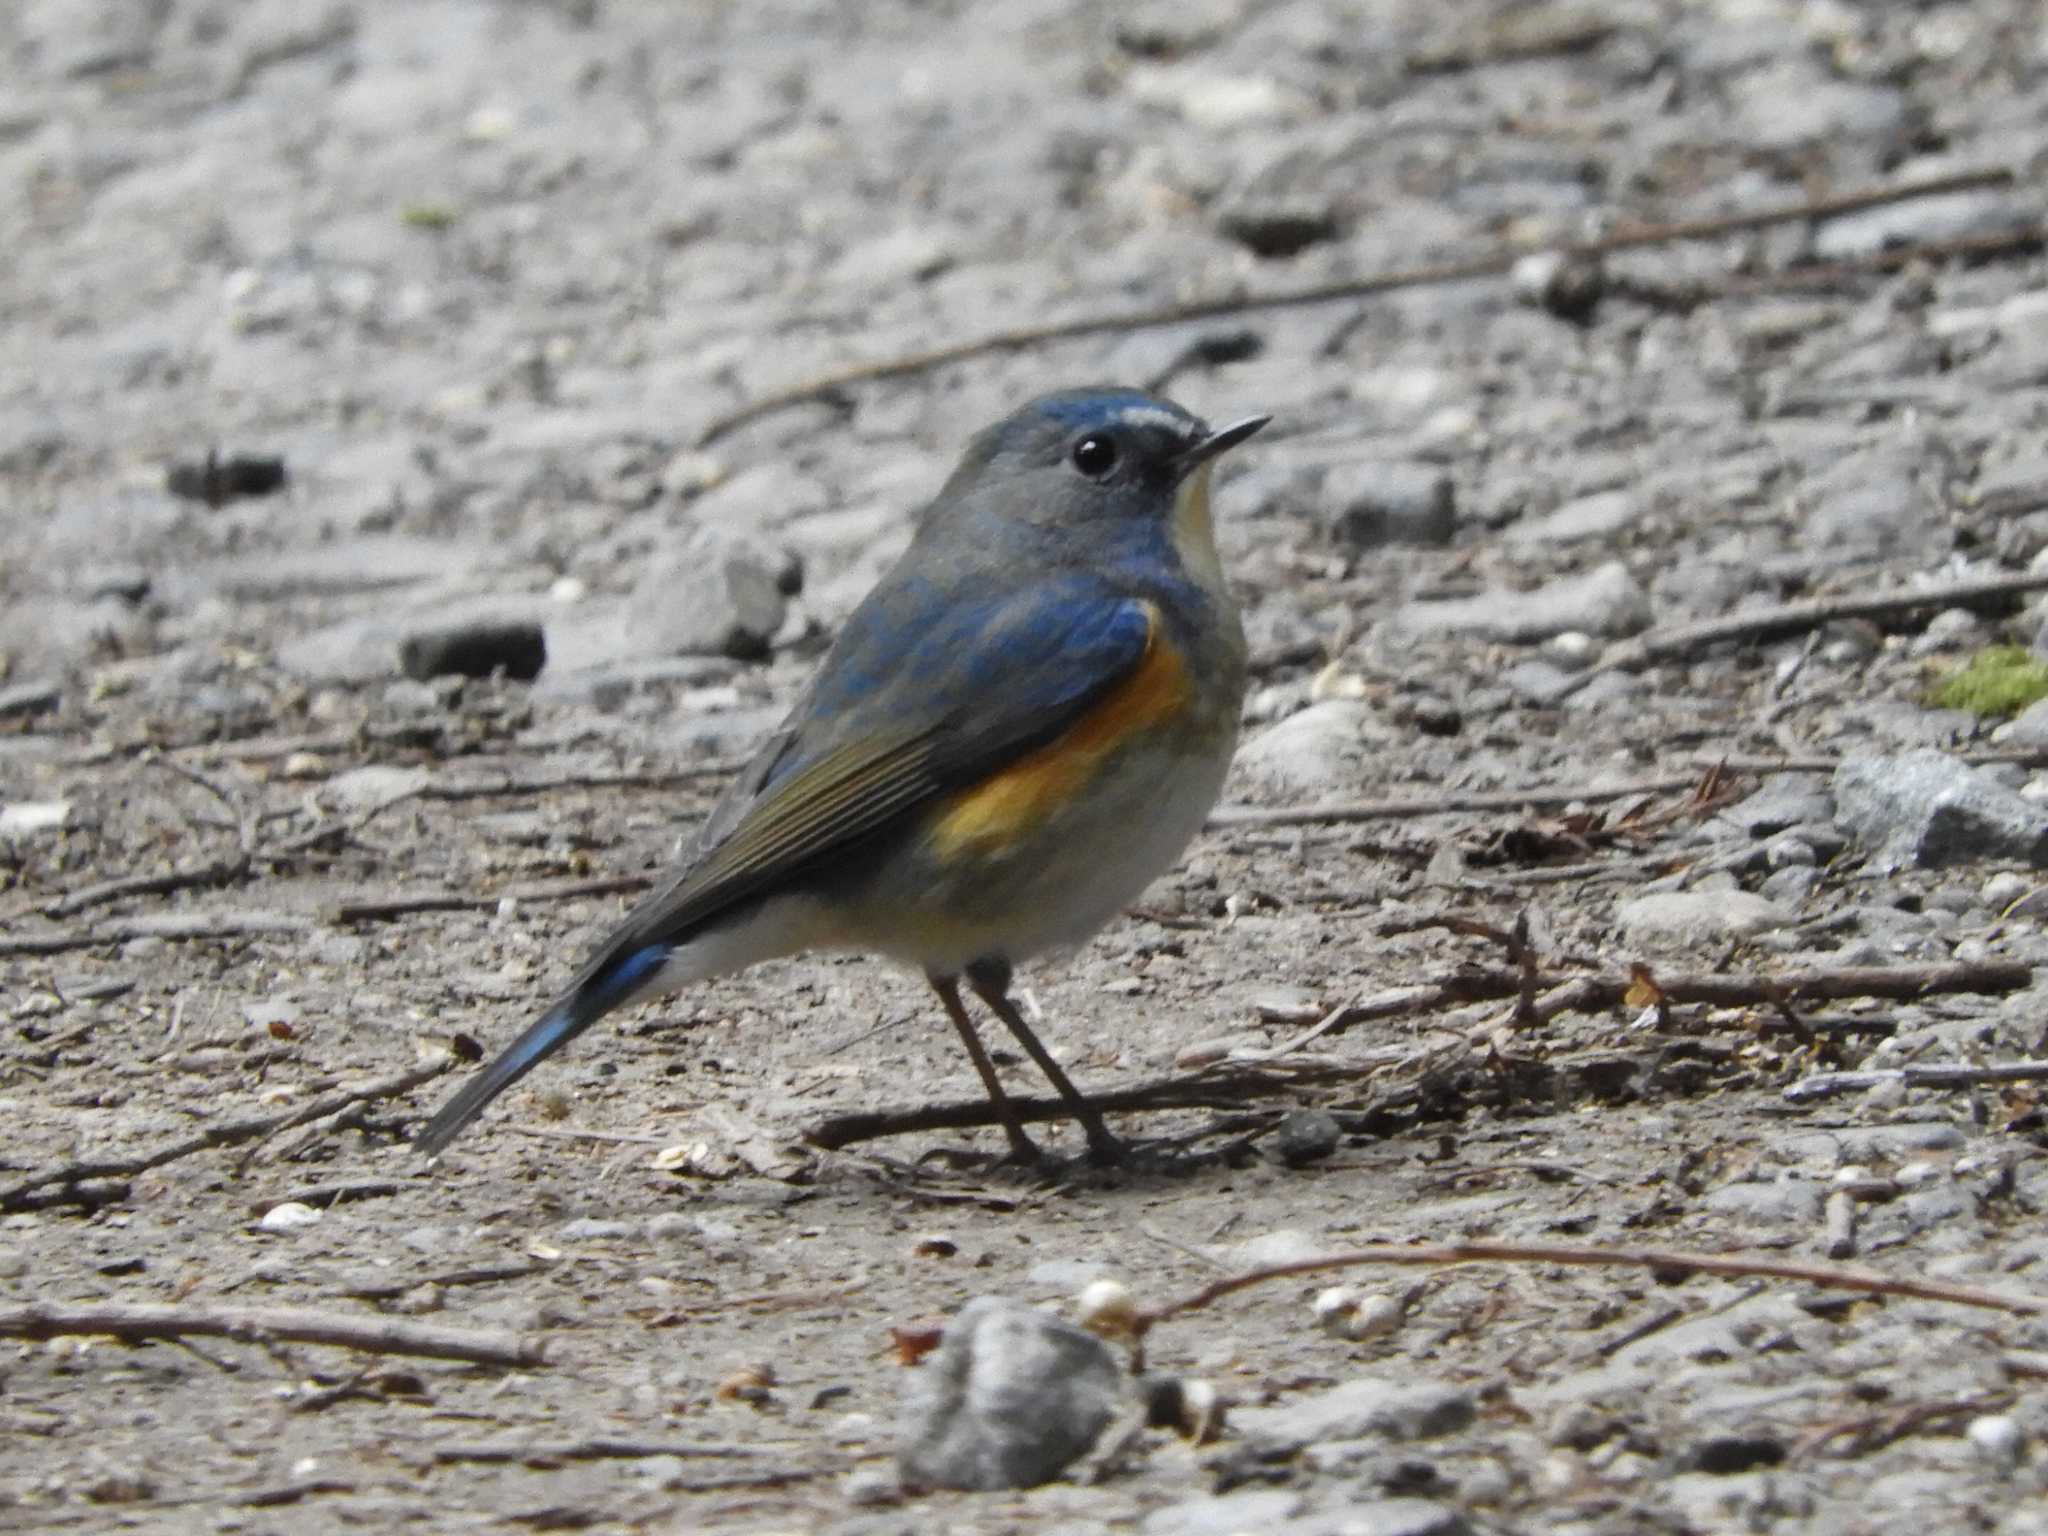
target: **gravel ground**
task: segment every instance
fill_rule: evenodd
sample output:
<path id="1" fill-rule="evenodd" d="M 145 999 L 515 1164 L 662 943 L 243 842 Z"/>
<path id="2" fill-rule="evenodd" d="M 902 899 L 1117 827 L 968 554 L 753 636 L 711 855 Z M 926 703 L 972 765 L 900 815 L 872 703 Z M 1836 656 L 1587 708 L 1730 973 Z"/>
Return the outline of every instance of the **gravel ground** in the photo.
<path id="1" fill-rule="evenodd" d="M 1411 6 L 1380 0 L 951 4 L 19 0 L 1 10 L 0 509 L 0 1324 L 18 1337 L 22 1303 L 317 1309 L 350 1322 L 542 1335 L 551 1364 L 523 1369 L 335 1348 L 269 1332 L 138 1345 L 73 1332 L 0 1355 L 0 1525 L 11 1529 L 1327 1533 L 2047 1530 L 2043 1318 L 1753 1276 L 1499 1263 L 1277 1278 L 1156 1326 L 1145 1364 L 1224 1405 L 1205 1441 L 1125 1423 L 1059 1479 L 1026 1491 L 906 1493 L 895 1473 L 904 1338 L 988 1295 L 1075 1311 L 1084 1286 L 1113 1277 L 1153 1306 L 1235 1271 L 1378 1241 L 1679 1246 L 2047 1296 L 2048 1125 L 2029 1081 L 1914 1082 L 1900 1070 L 2043 1058 L 2048 717 L 1973 713 L 1929 688 L 1990 645 L 2035 646 L 2048 578 L 2048 25 L 2038 4 L 1636 0 Z M 927 1127 L 824 1151 L 804 1137 L 835 1116 L 974 1100 L 973 1075 L 917 981 L 857 957 L 779 963 L 625 1016 L 546 1068 L 429 1170 L 405 1145 L 455 1053 L 509 1039 L 676 846 L 906 534 L 968 433 L 1031 394 L 1092 379 L 1157 386 L 1206 416 L 1275 415 L 1218 481 L 1222 541 L 1247 605 L 1256 674 L 1227 811 L 1127 920 L 1026 980 L 1050 1041 L 1086 1087 L 1151 1091 L 1121 1128 L 1163 1144 L 1138 1169 L 1032 1178 L 994 1166 L 998 1132 Z M 1091 331 L 835 388 L 706 435 L 776 390 L 1001 329 L 1285 291 L 1939 179 L 1945 191 L 1346 299 Z M 1779 604 L 1863 601 L 2000 580 L 2007 591 L 1766 620 Z M 456 643 L 526 673 L 532 680 L 433 676 Z M 1819 1073 L 1879 1073 L 1788 1097 Z"/>

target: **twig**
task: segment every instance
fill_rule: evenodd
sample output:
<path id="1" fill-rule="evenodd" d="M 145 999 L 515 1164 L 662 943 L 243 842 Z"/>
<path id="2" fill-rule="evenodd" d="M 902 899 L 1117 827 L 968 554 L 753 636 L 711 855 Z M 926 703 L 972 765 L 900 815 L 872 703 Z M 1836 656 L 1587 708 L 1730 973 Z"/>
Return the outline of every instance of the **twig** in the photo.
<path id="1" fill-rule="evenodd" d="M 1835 290 L 1853 278 L 1879 275 L 1911 265 L 1951 260 L 1980 261 L 1985 258 L 2037 250 L 2048 240 L 2048 230 L 2037 223 L 1994 232 L 1878 249 L 1849 259 L 1692 281 L 1663 281 L 1616 273 L 1609 276 L 1608 293 L 1668 311 L 1688 313 L 1708 303 L 1728 299 L 1810 289 Z M 1855 387 L 1872 388 L 1868 380 Z"/>
<path id="2" fill-rule="evenodd" d="M 1306 1031 L 1278 1045 L 1233 1058 L 1239 1061 L 1259 1062 L 1277 1060 L 1297 1052 L 1326 1034 L 1355 1022 L 1351 1016 L 1362 1000 L 1354 999 L 1329 1011 Z"/>
<path id="3" fill-rule="evenodd" d="M 850 385 L 922 373 L 958 361 L 1093 334 L 1119 334 L 1237 314 L 1364 298 L 1402 289 L 1500 277 L 1531 252 L 1554 249 L 1569 257 L 1593 257 L 1642 246 L 1713 238 L 1801 220 L 1830 218 L 1911 199 L 2011 183 L 2012 172 L 1996 167 L 1913 181 L 1768 210 L 1652 225 L 1623 226 L 1601 239 L 1578 246 L 1513 245 L 1471 258 L 1417 266 L 1274 293 L 1200 301 L 1141 310 L 1113 312 L 995 331 L 952 345 L 840 369 L 766 395 L 714 418 L 698 435 L 697 446 L 704 447 L 746 423 L 794 406 L 827 398 Z"/>
<path id="4" fill-rule="evenodd" d="M 280 1132 L 352 1105 L 405 1094 L 447 1071 L 455 1064 L 451 1055 L 366 1084 L 346 1086 L 282 1113 L 260 1116 L 212 1126 L 185 1140 L 136 1156 L 91 1161 L 81 1160 L 57 1166 L 0 1189 L 0 1212 L 29 1208 L 41 1191 L 59 1188 L 67 1190 L 90 1181 L 127 1178 L 208 1149 L 261 1141 Z"/>
<path id="5" fill-rule="evenodd" d="M 1793 1457 L 1801 1459 L 1816 1455 L 1839 1439 L 1853 1437 L 1853 1443 L 1843 1455 L 1859 1456 L 1884 1447 L 1920 1429 L 1947 1420 L 1970 1417 L 2010 1407 L 2014 1396 L 2008 1392 L 1993 1392 L 1953 1401 L 1922 1402 L 1887 1412 L 1817 1427 L 1801 1438 L 1793 1447 Z"/>
<path id="6" fill-rule="evenodd" d="M 182 890 L 235 884 L 251 876 L 259 866 L 277 863 L 329 842 L 352 836 L 404 796 L 382 802 L 350 824 L 326 819 L 304 833 L 263 849 L 254 845 L 253 830 L 245 816 L 238 819 L 238 850 L 233 854 L 151 875 L 135 875 L 106 880 L 64 895 L 40 909 L 46 917 L 59 918 L 135 895 L 160 895 Z M 196 776 L 189 770 L 157 758 L 158 764 L 191 779 Z"/>
<path id="7" fill-rule="evenodd" d="M 1955 1089 L 2002 1083 L 2048 1081 L 2048 1061 L 2024 1061 L 1997 1065 L 1930 1064 L 1891 1069 L 1831 1072 L 1808 1077 L 1784 1089 L 1784 1097 L 1792 1103 L 1810 1102 L 1893 1083 L 1911 1087 Z"/>
<path id="8" fill-rule="evenodd" d="M 1407 818 L 1457 812 L 1516 811 L 1531 807 L 1614 800 L 1690 790 L 1697 784 L 1697 775 L 1635 781 L 1611 786 L 1534 786 L 1524 789 L 1419 798 L 1336 803 L 1301 807 L 1221 806 L 1210 815 L 1207 825 L 1213 828 L 1252 827 L 1328 824 Z"/>
<path id="9" fill-rule="evenodd" d="M 546 902 L 642 891 L 654 884 L 655 875 L 631 874 L 552 883 L 508 887 L 496 893 L 465 894 L 452 892 L 429 892 L 341 903 L 330 911 L 331 921 L 340 924 L 386 920 L 410 913 L 443 910 L 489 910 L 508 900 L 518 902 Z"/>
<path id="10" fill-rule="evenodd" d="M 1247 1099 L 1277 1091 L 1286 1079 L 1273 1071 L 1232 1063 L 1146 1082 L 1124 1089 L 1089 1095 L 1089 1102 L 1104 1113 L 1131 1113 L 1184 1108 L 1235 1108 Z M 800 1132 L 805 1143 L 829 1151 L 864 1141 L 930 1130 L 956 1130 L 999 1124 L 997 1113 L 985 1097 L 944 1103 L 926 1103 L 898 1109 L 854 1112 L 827 1117 Z M 1070 1119 L 1072 1109 L 1060 1098 L 1011 1096 L 1010 1104 L 1021 1121 L 1039 1123 Z"/>
<path id="11" fill-rule="evenodd" d="M 538 795 L 577 789 L 622 788 L 669 788 L 732 775 L 743 765 L 738 761 L 717 760 L 653 771 L 580 774 L 516 778 L 508 774 L 500 778 L 430 783 L 417 790 L 417 798 L 448 801 L 526 795 Z"/>
<path id="12" fill-rule="evenodd" d="M 552 1260 L 530 1260 L 502 1264 L 481 1266 L 434 1275 L 393 1278 L 386 1276 L 345 1284 L 338 1287 L 338 1293 L 353 1299 L 372 1301 L 393 1300 L 421 1287 L 447 1288 L 498 1283 L 524 1278 L 543 1272 L 552 1267 Z"/>
<path id="13" fill-rule="evenodd" d="M 687 1441 L 645 1441 L 600 1437 L 575 1440 L 528 1442 L 499 1441 L 435 1446 L 432 1456 L 438 1464 L 473 1463 L 489 1464 L 650 1458 L 672 1456 L 680 1458 L 744 1458 L 767 1454 L 777 1448 L 726 1443 Z"/>
<path id="14" fill-rule="evenodd" d="M 2048 574 L 2025 574 L 1879 594 L 1811 599 L 1748 610 L 1718 618 L 1649 632 L 1616 645 L 1592 666 L 1560 685 L 1559 698 L 1569 694 L 1603 673 L 1686 656 L 1722 641 L 1751 639 L 1812 629 L 1844 618 L 1888 616 L 1928 607 L 1965 607 L 2048 589 Z"/>
<path id="15" fill-rule="evenodd" d="M 1368 1265 L 1437 1267 L 1478 1262 L 1648 1269 L 1669 1277 L 1695 1273 L 1787 1280 L 1829 1289 L 1949 1303 L 2022 1315 L 2048 1314 L 2048 1297 L 1906 1278 L 1824 1263 L 1650 1248 L 1609 1248 L 1586 1245 L 1553 1245 L 1483 1240 L 1457 1243 L 1415 1245 L 1379 1244 L 1321 1257 L 1263 1267 L 1214 1281 L 1185 1296 L 1139 1313 L 1131 1328 L 1139 1342 L 1155 1324 L 1204 1308 L 1233 1293 L 1272 1281 Z"/>
<path id="16" fill-rule="evenodd" d="M 95 1302 L 73 1305 L 43 1302 L 0 1309 L 0 1336 L 38 1340 L 77 1335 L 110 1335 L 129 1341 L 205 1336 L 329 1345 L 377 1353 L 451 1359 L 486 1365 L 529 1367 L 546 1364 L 542 1340 L 508 1332 L 471 1330 L 373 1314 L 357 1315 L 294 1307 L 233 1307 L 181 1304 Z"/>
<path id="17" fill-rule="evenodd" d="M 1729 773 L 1766 776 L 1783 773 L 1831 774 L 1841 766 L 1842 758 L 1813 756 L 1772 758 L 1758 757 L 1728 757 L 1717 759 Z M 1990 766 L 2009 765 L 2029 767 L 2048 766 L 2048 748 L 1999 749 L 1950 754 L 1958 761 L 1968 766 Z M 1709 754 L 1700 754 L 1695 757 L 1704 767 L 1709 761 Z"/>
<path id="18" fill-rule="evenodd" d="M 252 860 L 245 850 L 234 854 L 150 875 L 134 875 L 102 881 L 69 893 L 40 908 L 46 916 L 57 919 L 132 896 L 165 894 L 186 889 L 209 888 L 234 884 L 248 873 Z"/>
<path id="19" fill-rule="evenodd" d="M 2022 989 L 2032 982 L 2032 968 L 2022 963 L 1991 962 L 1903 967 L 1851 967 L 1754 978 L 1708 974 L 1656 978 L 1664 1004 L 1691 1003 L 1722 1007 L 1777 1006 L 1781 999 L 1915 998 L 1948 993 L 1996 994 Z M 1319 1020 L 1313 1033 L 1321 1035 L 1364 1022 L 1474 1003 L 1519 999 L 1535 989 L 1530 1021 L 1539 1024 L 1569 1009 L 1587 1011 L 1621 1006 L 1636 983 L 1635 978 L 1536 973 L 1533 980 L 1518 966 L 1460 970 L 1434 983 L 1395 988 L 1345 1007 L 1336 1019 Z M 1273 1052 L 1261 1051 L 1088 1098 L 1104 1113 L 1145 1113 L 1194 1108 L 1231 1109 L 1257 1098 L 1300 1088 L 1311 1074 L 1276 1070 Z M 814 1123 L 801 1133 L 805 1143 L 828 1150 L 889 1136 L 980 1127 L 999 1123 L 986 1097 L 835 1115 Z M 1071 1110 L 1058 1098 L 1016 1098 L 1011 1101 L 1022 1120 L 1038 1123 L 1068 1119 Z M 1354 1083 L 1373 1064 L 1353 1061 L 1334 1064 L 1324 1078 Z"/>
<path id="20" fill-rule="evenodd" d="M 123 944 L 142 938 L 188 940 L 305 933 L 311 929 L 311 923 L 303 918 L 279 912 L 226 912 L 158 915 L 44 934 L 0 936 L 0 955 L 60 953 L 78 949 Z"/>

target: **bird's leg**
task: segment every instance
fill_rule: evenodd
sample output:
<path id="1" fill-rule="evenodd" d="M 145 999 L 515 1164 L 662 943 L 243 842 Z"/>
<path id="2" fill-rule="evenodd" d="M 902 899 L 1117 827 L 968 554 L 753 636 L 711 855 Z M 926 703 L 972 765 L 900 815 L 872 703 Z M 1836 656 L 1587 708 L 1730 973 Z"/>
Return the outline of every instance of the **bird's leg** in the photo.
<path id="1" fill-rule="evenodd" d="M 1035 1164 L 1041 1160 L 1041 1151 L 1027 1134 L 966 1011 L 959 993 L 957 977 L 928 974 L 928 980 L 940 999 L 970 1057 L 1008 1137 L 1012 1156 L 1018 1163 Z"/>
<path id="2" fill-rule="evenodd" d="M 1101 1113 L 1082 1095 L 1023 1018 L 1008 995 L 1012 969 L 1007 961 L 992 959 L 971 963 L 964 973 L 977 994 L 1001 1020 L 1049 1080 L 1085 1131 L 1091 1158 L 1098 1163 L 1122 1162 L 1127 1152 L 1124 1144 L 1107 1129 Z"/>

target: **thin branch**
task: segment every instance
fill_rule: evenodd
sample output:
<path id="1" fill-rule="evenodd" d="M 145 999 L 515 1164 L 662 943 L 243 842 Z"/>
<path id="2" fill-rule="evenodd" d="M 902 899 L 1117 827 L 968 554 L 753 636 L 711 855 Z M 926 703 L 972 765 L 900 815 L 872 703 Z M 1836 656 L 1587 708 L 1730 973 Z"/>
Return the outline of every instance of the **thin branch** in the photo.
<path id="1" fill-rule="evenodd" d="M 1197 1072 L 1158 1079 L 1113 1091 L 1088 1095 L 1089 1102 L 1104 1113 L 1132 1113 L 1191 1108 L 1227 1109 L 1280 1090 L 1287 1077 L 1268 1069 L 1231 1063 Z M 985 1096 L 979 1098 L 828 1116 L 800 1132 L 804 1143 L 827 1151 L 865 1141 L 931 1130 L 957 1130 L 1000 1124 L 998 1114 Z M 1069 1120 L 1073 1112 L 1063 1099 L 1011 1096 L 1009 1102 L 1021 1122 L 1042 1123 Z"/>
<path id="2" fill-rule="evenodd" d="M 577 1440 L 526 1442 L 499 1441 L 435 1446 L 432 1456 L 438 1464 L 473 1463 L 492 1464 L 653 1458 L 657 1457 L 738 1459 L 768 1454 L 776 1448 L 714 1442 L 682 1441 L 645 1441 L 595 1436 Z"/>
<path id="3" fill-rule="evenodd" d="M 1912 999 L 1938 994 L 2003 994 L 2031 985 L 2032 967 L 2013 962 L 1896 967 L 1851 967 L 1754 977 L 1707 974 L 1655 978 L 1664 1003 L 1723 1007 L 1775 1006 L 1795 1000 Z M 1636 983 L 1635 977 L 1529 973 L 1517 966 L 1460 970 L 1433 983 L 1394 988 L 1350 1005 L 1317 1022 L 1313 1034 L 1321 1035 L 1375 1020 L 1531 996 L 1530 1021 L 1539 1024 L 1565 1011 L 1593 1011 L 1621 1006 Z M 1103 1113 L 1147 1113 L 1186 1109 L 1236 1109 L 1251 1101 L 1330 1082 L 1351 1082 L 1387 1063 L 1351 1061 L 1298 1066 L 1276 1062 L 1272 1052 L 1264 1051 L 1087 1097 Z M 997 1113 L 984 1097 L 838 1114 L 813 1123 L 800 1134 L 807 1144 L 827 1150 L 889 1136 L 997 1125 Z M 1020 1119 L 1034 1123 L 1064 1121 L 1072 1112 L 1059 1098 L 1011 1098 Z"/>
<path id="4" fill-rule="evenodd" d="M 655 883 L 656 875 L 635 874 L 509 887 L 494 893 L 425 892 L 341 903 L 329 912 L 330 920 L 338 924 L 381 921 L 416 912 L 451 910 L 489 910 L 508 900 L 521 903 L 539 903 L 643 891 Z"/>
<path id="5" fill-rule="evenodd" d="M 41 1193 L 55 1189 L 68 1190 L 92 1181 L 127 1178 L 208 1149 L 261 1141 L 290 1128 L 354 1105 L 405 1094 L 448 1071 L 455 1063 L 451 1055 L 369 1083 L 342 1087 L 287 1111 L 214 1125 L 185 1140 L 135 1156 L 69 1162 L 30 1176 L 0 1189 L 0 1213 L 52 1202 Z"/>
<path id="6" fill-rule="evenodd" d="M 1893 1083 L 1909 1087 L 1960 1089 L 2003 1083 L 2048 1081 L 2048 1061 L 2035 1060 L 1980 1066 L 1961 1064 L 1910 1065 L 1902 1068 L 1833 1072 L 1810 1076 L 1784 1089 L 1784 1098 L 1795 1103 L 1810 1102 Z"/>
<path id="7" fill-rule="evenodd" d="M 738 761 L 714 760 L 661 770 L 520 777 L 509 775 L 460 781 L 428 783 L 416 792 L 417 798 L 446 801 L 547 794 L 566 790 L 616 788 L 672 788 L 735 774 L 743 764 Z"/>
<path id="8" fill-rule="evenodd" d="M 1828 218 L 1913 199 L 2012 183 L 2012 172 L 1994 167 L 1896 184 L 1770 210 L 1650 225 L 1622 226 L 1602 239 L 1576 246 L 1514 245 L 1471 258 L 1400 269 L 1265 295 L 1247 295 L 1131 311 L 1113 312 L 995 331 L 952 345 L 840 369 L 766 395 L 714 418 L 698 435 L 697 446 L 704 447 L 741 426 L 787 408 L 828 398 L 851 385 L 926 372 L 954 362 L 1089 335 L 1119 334 L 1251 312 L 1359 299 L 1401 289 L 1458 283 L 1506 275 L 1526 254 L 1554 249 L 1569 257 L 1595 257 L 1632 248 L 1724 236 L 1791 222 Z"/>
<path id="9" fill-rule="evenodd" d="M 1925 608 L 1971 607 L 2048 589 L 2048 574 L 2030 573 L 1948 585 L 1866 595 L 1818 598 L 1746 610 L 1718 618 L 1648 632 L 1613 646 L 1599 661 L 1562 685 L 1557 696 L 1564 697 L 1605 672 L 1683 657 L 1724 641 L 1756 639 L 1814 629 L 1840 619 L 1890 616 Z"/>
<path id="10" fill-rule="evenodd" d="M 214 913 L 166 914 L 33 935 L 0 936 L 0 955 L 54 954 L 78 949 L 117 945 L 143 938 L 183 940 L 248 937 L 309 932 L 313 925 L 309 920 L 280 912 L 234 911 Z"/>
<path id="11" fill-rule="evenodd" d="M 1455 812 L 1519 811 L 1526 808 L 1617 800 L 1640 796 L 1693 790 L 1698 782 L 1697 774 L 1641 780 L 1610 786 L 1534 786 L 1530 788 L 1424 798 L 1398 798 L 1297 807 L 1218 806 L 1206 823 L 1211 828 L 1260 827 L 1329 824 L 1409 818 Z"/>
<path id="12" fill-rule="evenodd" d="M 1716 763 L 1730 773 L 1763 776 L 1784 773 L 1832 774 L 1841 766 L 1842 758 L 1820 756 L 1771 758 L 1732 756 L 1717 758 L 1701 752 L 1694 757 L 1703 767 Z M 1995 749 L 1953 753 L 1954 759 L 1968 766 L 1995 766 L 2008 765 L 2028 767 L 2048 766 L 2048 748 Z"/>
<path id="13" fill-rule="evenodd" d="M 551 1269 L 553 1260 L 528 1260 L 517 1262 L 482 1266 L 425 1276 L 392 1277 L 385 1275 L 343 1284 L 337 1287 L 338 1293 L 353 1299 L 371 1301 L 390 1301 L 422 1287 L 447 1288 L 500 1283 L 525 1278 Z"/>
<path id="14" fill-rule="evenodd" d="M 1439 1267 L 1477 1262 L 1647 1269 L 1668 1277 L 1702 1273 L 1731 1277 L 1758 1277 L 1792 1281 L 1827 1289 L 1948 1303 L 2021 1315 L 2048 1314 L 2048 1297 L 1900 1277 L 1827 1263 L 1649 1248 L 1608 1248 L 1586 1245 L 1553 1245 L 1481 1240 L 1449 1244 L 1402 1245 L 1379 1244 L 1317 1258 L 1263 1267 L 1214 1281 L 1184 1297 L 1141 1312 L 1132 1324 L 1133 1335 L 1140 1340 L 1157 1323 L 1205 1308 L 1228 1295 L 1271 1281 L 1371 1265 Z"/>
<path id="15" fill-rule="evenodd" d="M 532 1368 L 546 1364 L 543 1340 L 502 1331 L 479 1331 L 374 1314 L 351 1314 L 296 1307 L 247 1307 L 216 1305 L 93 1302 L 73 1305 L 43 1302 L 0 1309 L 0 1337 L 42 1340 L 63 1336 L 110 1335 L 131 1342 L 204 1336 L 328 1345 L 374 1353 L 450 1359 L 485 1365 Z"/>
<path id="16" fill-rule="evenodd" d="M 105 880 L 63 895 L 40 909 L 46 917 L 59 918 L 132 896 L 168 894 L 180 890 L 210 888 L 235 884 L 249 872 L 252 858 L 245 850 L 236 853 L 150 875 L 133 875 Z"/>

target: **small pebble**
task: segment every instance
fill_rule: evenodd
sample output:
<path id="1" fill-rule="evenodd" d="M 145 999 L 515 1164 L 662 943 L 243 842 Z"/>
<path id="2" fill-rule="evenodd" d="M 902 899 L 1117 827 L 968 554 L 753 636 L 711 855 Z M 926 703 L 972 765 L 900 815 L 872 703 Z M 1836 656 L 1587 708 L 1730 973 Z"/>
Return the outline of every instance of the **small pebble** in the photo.
<path id="1" fill-rule="evenodd" d="M 1551 659 L 1570 666 L 1585 666 L 1596 660 L 1602 648 L 1599 641 L 1583 631 L 1567 630 L 1552 636 L 1542 647 L 1544 654 Z"/>
<path id="2" fill-rule="evenodd" d="M 1336 1151 L 1341 1143 L 1342 1131 L 1336 1119 L 1325 1110 L 1300 1110 L 1289 1114 L 1277 1128 L 1274 1139 L 1274 1152 L 1287 1167 L 1298 1167 L 1326 1158 Z"/>
<path id="3" fill-rule="evenodd" d="M 2003 916 L 2011 909 L 2041 888 L 2033 881 L 2014 872 L 2006 871 L 1994 875 L 1985 881 L 1980 893 L 1982 903 L 1994 913 Z"/>
<path id="4" fill-rule="evenodd" d="M 2007 1468 L 2017 1464 L 2025 1448 L 2025 1434 L 2016 1420 L 2004 1414 L 1988 1414 L 1972 1419 L 1966 1430 L 1966 1436 L 1971 1445 L 1987 1459 Z"/>
<path id="5" fill-rule="evenodd" d="M 1127 1335 L 1138 1314 L 1135 1298 L 1127 1286 L 1115 1279 L 1097 1279 L 1083 1288 L 1076 1302 L 1077 1320 L 1080 1326 L 1101 1337 L 1112 1338 Z"/>
<path id="6" fill-rule="evenodd" d="M 854 1507 L 869 1508 L 892 1506 L 903 1502 L 903 1492 L 899 1478 L 893 1468 L 857 1468 L 847 1475 L 842 1485 L 842 1491 L 848 1503 Z"/>
<path id="7" fill-rule="evenodd" d="M 258 1224 L 263 1231 L 290 1231 L 315 1224 L 322 1220 L 322 1213 L 310 1205 L 293 1201 L 287 1201 L 274 1206 L 263 1215 Z"/>
<path id="8" fill-rule="evenodd" d="M 1389 1334 L 1397 1330 L 1405 1318 L 1405 1310 L 1400 1300 L 1388 1296 L 1368 1293 L 1352 1286 L 1336 1286 L 1320 1291 L 1311 1306 L 1321 1329 L 1332 1336 L 1358 1342 Z"/>

